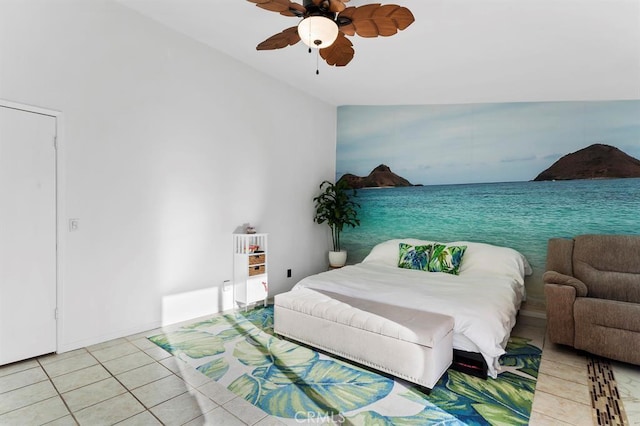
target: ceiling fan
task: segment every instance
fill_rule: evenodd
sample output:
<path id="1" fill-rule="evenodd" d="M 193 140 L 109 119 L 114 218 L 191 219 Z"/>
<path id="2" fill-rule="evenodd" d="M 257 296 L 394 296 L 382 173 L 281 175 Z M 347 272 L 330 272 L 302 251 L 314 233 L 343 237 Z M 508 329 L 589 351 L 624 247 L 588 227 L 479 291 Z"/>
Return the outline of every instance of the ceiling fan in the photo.
<path id="1" fill-rule="evenodd" d="M 353 58 L 354 54 L 353 43 L 345 36 L 352 36 L 356 34 L 363 37 L 391 36 L 404 29 L 414 22 L 414 17 L 410 10 L 405 7 L 391 4 L 383 5 L 376 3 L 355 7 L 348 7 L 344 5 L 350 0 L 303 0 L 303 5 L 287 0 L 248 0 L 263 9 L 279 13 L 284 16 L 303 18 L 297 26 L 288 28 L 279 33 L 272 36 L 257 45 L 257 50 L 270 50 L 282 48 L 296 44 L 301 40 L 310 48 L 317 48 L 321 57 L 331 66 L 346 66 Z"/>

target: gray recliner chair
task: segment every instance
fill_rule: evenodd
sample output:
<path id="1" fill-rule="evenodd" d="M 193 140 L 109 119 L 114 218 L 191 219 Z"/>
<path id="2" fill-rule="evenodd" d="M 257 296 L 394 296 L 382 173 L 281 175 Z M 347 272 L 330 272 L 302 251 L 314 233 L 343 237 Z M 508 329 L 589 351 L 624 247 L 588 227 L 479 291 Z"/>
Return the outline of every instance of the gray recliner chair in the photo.
<path id="1" fill-rule="evenodd" d="M 546 271 L 543 276 L 546 305 L 548 335 L 552 342 L 566 345 L 611 359 L 640 365 L 640 236 L 620 235 L 580 235 L 572 239 L 554 238 L 549 240 L 548 247 Z"/>

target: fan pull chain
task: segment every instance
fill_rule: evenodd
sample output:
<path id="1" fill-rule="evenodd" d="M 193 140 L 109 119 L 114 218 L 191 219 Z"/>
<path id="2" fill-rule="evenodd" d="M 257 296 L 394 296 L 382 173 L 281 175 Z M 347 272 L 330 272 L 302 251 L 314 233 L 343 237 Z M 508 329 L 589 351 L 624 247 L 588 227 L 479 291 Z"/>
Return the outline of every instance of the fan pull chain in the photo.
<path id="1" fill-rule="evenodd" d="M 316 51 L 316 75 L 319 75 L 319 49 L 315 49 Z M 312 49 L 310 46 L 307 51 L 311 54 L 312 53 Z"/>

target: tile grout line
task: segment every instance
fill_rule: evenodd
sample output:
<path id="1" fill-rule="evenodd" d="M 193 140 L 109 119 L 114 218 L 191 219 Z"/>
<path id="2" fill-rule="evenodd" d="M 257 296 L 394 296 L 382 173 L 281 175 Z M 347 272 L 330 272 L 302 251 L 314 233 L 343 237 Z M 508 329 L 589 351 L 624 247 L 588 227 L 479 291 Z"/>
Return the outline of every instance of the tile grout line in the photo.
<path id="1" fill-rule="evenodd" d="M 4 394 L 8 394 L 15 391 L 40 383 L 47 382 L 47 381 L 51 382 L 48 375 L 45 370 L 41 367 L 40 363 L 36 359 L 37 365 L 32 366 L 32 367 L 10 373 L 0 377 L 8 377 L 15 374 L 19 374 L 32 369 L 40 368 L 46 376 L 48 378 L 31 383 L 30 383 L 2 392 L 0 392 L 0 396 Z M 55 395 L 50 397 L 42 399 L 43 400 L 33 402 L 30 404 L 20 407 L 11 409 L 5 412 L 0 413 L 0 417 L 16 411 L 55 397 Z"/>
<path id="2" fill-rule="evenodd" d="M 546 347 L 548 342 L 547 337 L 546 326 L 543 340 L 543 344 L 541 356 L 541 364 L 543 359 L 549 362 L 557 363 L 558 364 L 569 367 L 575 367 L 575 365 L 561 360 L 551 359 L 548 358 L 550 351 Z M 556 394 L 540 390 L 539 391 L 537 386 L 534 396 L 534 401 L 537 393 L 548 395 L 554 399 L 558 398 L 582 405 L 591 411 L 591 405 L 589 401 L 581 402 L 572 400 Z M 552 418 L 557 422 L 561 422 L 562 424 L 571 425 L 571 423 L 567 423 L 562 419 L 557 417 L 556 413 L 551 413 L 544 411 L 534 410 L 541 415 Z M 580 359 L 585 363 L 579 368 L 583 368 L 588 377 L 588 361 L 586 355 L 579 353 L 575 353 L 576 358 Z M 544 373 L 539 373 L 538 380 L 540 375 L 540 374 L 545 375 L 574 384 L 583 386 L 583 384 L 560 377 Z M 547 357 L 544 356 L 545 349 L 547 349 Z M 532 412 L 534 411 L 532 405 Z"/>
<path id="3" fill-rule="evenodd" d="M 536 410 L 532 410 L 532 414 L 535 411 L 537 413 L 543 416 L 550 418 L 554 420 L 553 424 L 557 426 L 557 425 L 576 426 L 571 423 L 569 423 L 552 415 L 547 412 L 541 411 Z M 548 395 L 552 395 L 545 392 L 540 392 Z"/>
<path id="4" fill-rule="evenodd" d="M 38 364 L 45 374 L 48 380 L 51 384 L 55 390 L 58 396 L 62 402 L 72 418 L 75 423 L 79 425 L 80 424 L 75 416 L 74 412 L 70 408 L 66 401 L 55 384 L 48 372 L 44 367 L 39 358 L 35 358 Z M 65 417 L 63 416 L 58 419 Z M 58 420 L 57 418 L 53 420 Z"/>
<path id="5" fill-rule="evenodd" d="M 555 370 L 551 371 L 545 371 L 538 374 L 545 375 L 551 377 L 577 385 L 584 386 L 589 386 L 589 380 L 587 368 L 588 368 L 588 360 L 585 354 L 584 359 L 584 366 L 586 375 L 587 383 L 582 383 L 577 380 L 573 380 L 562 375 L 556 374 L 552 374 L 556 372 Z M 578 367 L 573 364 L 557 360 L 553 360 L 548 358 L 544 358 L 545 363 L 552 363 L 559 364 L 566 367 L 571 368 Z M 576 354 L 576 356 L 582 358 L 582 354 Z M 586 402 L 585 405 L 590 405 L 590 402 Z M 541 356 L 541 365 L 543 360 Z M 548 394 L 550 392 L 545 392 Z"/>
<path id="6" fill-rule="evenodd" d="M 106 399 L 102 401 L 99 401 L 85 407 L 78 411 L 94 406 L 103 402 L 111 400 L 126 393 L 131 394 L 130 395 L 145 409 L 141 412 L 133 415 L 119 421 L 118 423 L 125 421 L 145 411 L 147 411 L 157 420 L 162 424 L 162 423 L 131 391 L 127 386 L 123 383 L 100 361 L 94 356 L 91 350 L 87 349 L 85 354 L 89 354 L 92 358 L 96 360 L 96 364 L 77 370 L 62 374 L 60 376 L 89 368 L 99 364 L 109 375 L 109 377 L 70 390 L 67 392 L 75 391 L 107 379 L 112 378 L 125 389 L 125 393 L 119 394 Z M 76 424 L 81 425 L 76 416 L 76 411 L 73 411 L 69 406 L 67 402 L 53 380 L 40 361 L 40 359 L 36 358 L 38 365 L 44 372 L 48 380 L 54 388 L 58 396 L 62 401 Z M 159 364 L 155 358 L 153 362 Z M 138 348 L 139 352 L 143 352 L 142 350 Z M 121 358 L 125 355 L 113 359 Z M 171 375 L 175 375 L 172 371 Z M 156 379 L 150 383 L 157 381 Z M 54 421 L 60 418 L 52 420 Z"/>
<path id="7" fill-rule="evenodd" d="M 131 390 L 114 375 L 112 374 L 110 370 L 101 363 L 100 364 L 111 376 L 117 382 L 145 409 L 142 412 L 134 414 L 116 423 L 120 423 L 125 421 L 142 413 L 147 412 L 153 416 L 160 424 L 163 424 L 149 408 L 147 408 L 145 404 L 141 401 L 138 398 Z M 131 371 L 136 368 L 129 370 L 126 371 Z M 116 398 L 115 397 L 109 398 L 111 399 Z M 157 381 L 155 380 L 149 383 Z M 158 362 L 154 360 L 154 362 Z"/>
<path id="8" fill-rule="evenodd" d="M 199 391 L 199 387 L 192 386 L 192 389 L 197 392 L 199 392 L 205 396 L 215 403 L 217 407 L 211 410 L 206 413 L 201 413 L 203 417 L 208 413 L 218 408 L 223 410 L 230 415 L 235 418 L 242 423 L 249 426 L 248 423 L 243 420 L 237 416 L 232 412 L 226 409 L 224 405 L 229 402 L 233 400 L 228 401 L 224 404 L 221 404 L 205 395 Z M 180 372 L 182 368 L 188 368 L 194 371 L 198 370 L 173 354 L 168 351 L 169 355 L 166 359 L 173 358 L 176 363 L 181 363 L 185 366 L 179 368 Z M 156 362 L 168 369 L 175 375 L 179 378 L 183 380 L 187 385 L 191 386 L 185 379 L 165 366 L 159 361 L 156 360 Z M 153 345 L 159 346 L 151 341 L 147 335 L 145 338 L 155 344 Z M 240 397 L 236 395 L 233 399 L 240 398 Z M 264 417 L 258 421 L 264 420 Z M 214 379 L 213 382 L 218 383 Z M 187 423 L 191 422 L 193 419 L 187 422 Z M 166 332 L 162 331 L 163 335 Z"/>
<path id="9" fill-rule="evenodd" d="M 115 424 L 121 423 L 146 411 L 161 424 L 164 423 L 133 393 L 131 389 L 123 383 L 100 361 L 94 357 L 99 364 L 101 366 L 108 372 L 110 376 L 126 390 L 126 393 L 129 393 L 144 409 L 142 412 L 134 414 L 133 415 L 119 421 Z M 121 358 L 131 354 L 128 354 L 105 361 L 106 362 Z M 122 372 L 121 374 L 126 372 L 134 370 L 141 367 L 136 367 Z M 162 366 L 157 360 L 153 359 L 153 363 L 159 364 Z M 135 345 L 139 352 L 146 353 Z M 157 381 L 162 379 L 157 379 L 148 383 L 153 383 Z M 106 401 L 114 398 L 120 395 L 115 396 L 110 398 L 104 401 Z M 171 375 L 175 375 L 171 370 L 166 369 L 171 372 Z M 93 356 L 90 350 L 86 350 Z M 127 342 L 132 343 L 128 340 L 127 338 Z M 106 349 L 105 347 L 100 349 Z M 146 365 L 151 365 L 151 363 Z M 97 403 L 91 406 L 98 404 Z"/>
<path id="10" fill-rule="evenodd" d="M 185 383 L 185 392 L 154 405 L 154 407 L 170 400 L 178 396 L 190 393 L 189 388 L 197 392 L 199 392 L 198 388 L 188 383 L 186 379 L 165 366 L 158 360 L 152 358 L 153 362 L 145 365 L 156 364 L 168 370 L 170 374 L 164 377 L 156 379 L 150 382 L 133 389 L 136 389 L 149 384 L 157 382 L 171 376 L 176 377 Z M 146 411 L 156 419 L 161 424 L 165 424 L 134 394 L 130 388 L 123 383 L 114 375 L 111 372 L 102 362 L 96 359 L 101 366 L 128 392 L 135 400 L 139 402 L 144 409 L 141 413 L 137 413 L 129 417 L 118 422 L 119 423 L 123 422 L 129 419 Z M 217 407 L 219 407 L 238 419 L 239 421 L 244 422 L 232 413 L 225 409 L 223 405 L 213 401 Z M 179 362 L 183 361 L 179 359 L 169 352 L 169 356 L 164 359 L 172 358 Z M 138 352 L 147 354 L 145 350 L 134 345 L 138 350 Z M 131 354 L 127 354 L 122 356 L 105 361 L 106 362 L 121 358 Z M 141 367 L 136 367 L 121 373 L 131 371 Z M 185 367 L 192 368 L 189 366 L 185 362 Z M 107 400 L 115 398 L 115 396 L 108 399 Z M 142 338 L 149 339 L 146 336 Z M 98 404 L 99 403 L 92 404 L 92 406 Z M 87 349 L 90 354 L 92 352 Z M 126 340 L 131 343 L 129 339 Z M 202 413 L 203 415 L 207 413 Z"/>

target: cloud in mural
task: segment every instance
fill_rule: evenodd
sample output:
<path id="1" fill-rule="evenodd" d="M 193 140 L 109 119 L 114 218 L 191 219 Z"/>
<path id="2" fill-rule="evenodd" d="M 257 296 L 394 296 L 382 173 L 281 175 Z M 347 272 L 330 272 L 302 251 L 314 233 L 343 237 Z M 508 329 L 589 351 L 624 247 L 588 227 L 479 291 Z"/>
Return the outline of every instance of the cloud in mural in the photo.
<path id="1" fill-rule="evenodd" d="M 530 180 L 561 156 L 595 143 L 603 143 L 615 146 L 636 158 L 640 157 L 640 101 L 608 101 L 604 102 L 560 102 L 402 106 L 343 106 L 338 109 L 337 160 L 337 178 L 346 172 L 364 176 L 379 164 L 387 164 L 396 172 L 416 184 L 442 184 L 521 181 Z"/>
<path id="2" fill-rule="evenodd" d="M 533 155 L 529 155 L 531 156 L 514 157 L 510 157 L 499 160 L 502 162 L 512 162 L 529 161 L 537 159 L 537 156 Z"/>

